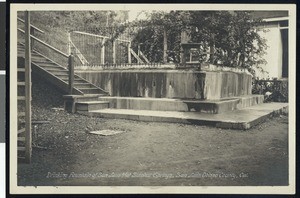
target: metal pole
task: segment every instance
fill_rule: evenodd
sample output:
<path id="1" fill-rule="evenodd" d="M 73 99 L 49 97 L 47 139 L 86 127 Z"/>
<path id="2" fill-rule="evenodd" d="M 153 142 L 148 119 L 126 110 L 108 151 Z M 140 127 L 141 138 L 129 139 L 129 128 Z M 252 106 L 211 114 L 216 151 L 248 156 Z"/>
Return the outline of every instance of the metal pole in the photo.
<path id="1" fill-rule="evenodd" d="M 32 145 L 31 124 L 31 55 L 30 24 L 30 13 L 29 11 L 25 11 L 25 86 L 25 116 L 25 131 L 26 129 L 25 138 L 25 160 L 27 163 L 31 163 Z"/>
<path id="2" fill-rule="evenodd" d="M 71 53 L 68 60 L 69 76 L 69 94 L 71 95 L 73 94 L 74 82 L 74 57 L 72 53 Z"/>

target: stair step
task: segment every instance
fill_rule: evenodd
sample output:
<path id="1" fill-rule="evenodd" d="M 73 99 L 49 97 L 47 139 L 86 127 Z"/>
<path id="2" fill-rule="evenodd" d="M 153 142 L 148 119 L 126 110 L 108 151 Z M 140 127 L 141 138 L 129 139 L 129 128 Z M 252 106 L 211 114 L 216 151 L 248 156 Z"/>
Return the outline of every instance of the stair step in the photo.
<path id="1" fill-rule="evenodd" d="M 178 99 L 156 98 L 130 97 L 117 97 L 119 96 L 112 97 L 108 96 L 104 97 L 100 97 L 99 100 L 104 101 L 110 101 L 110 108 L 124 109 L 145 110 L 167 111 L 190 112 L 198 112 L 212 114 L 217 114 L 235 110 L 254 105 L 259 104 L 263 102 L 264 97 L 260 95 L 252 95 L 250 96 L 246 96 L 240 97 L 230 98 L 219 100 L 184 100 Z"/>
<path id="2" fill-rule="evenodd" d="M 25 132 L 25 128 L 22 128 L 18 130 L 18 134 L 23 133 Z"/>
<path id="3" fill-rule="evenodd" d="M 42 68 L 52 73 L 52 71 L 68 71 L 66 69 L 62 67 L 56 66 L 48 67 L 50 66 L 47 67 L 41 66 Z"/>
<path id="4" fill-rule="evenodd" d="M 17 82 L 17 85 L 20 86 L 25 86 L 25 82 Z"/>
<path id="5" fill-rule="evenodd" d="M 40 57 L 41 58 L 35 57 L 34 57 L 30 60 L 35 63 L 40 62 L 47 62 L 47 59 Z"/>
<path id="6" fill-rule="evenodd" d="M 57 70 L 52 70 L 51 73 L 55 75 L 68 75 L 68 71 L 66 70 L 59 70 L 55 71 Z"/>
<path id="7" fill-rule="evenodd" d="M 26 150 L 26 148 L 24 147 L 18 147 L 17 150 L 23 152 L 27 151 Z"/>
<path id="8" fill-rule="evenodd" d="M 21 142 L 25 142 L 25 137 L 18 137 L 17 140 Z"/>
<path id="9" fill-rule="evenodd" d="M 96 88 L 80 88 L 79 90 L 83 92 L 85 94 L 86 94 L 101 93 L 102 91 L 100 89 Z"/>
<path id="10" fill-rule="evenodd" d="M 46 70 L 51 73 L 53 72 L 51 71 L 58 71 L 58 70 L 62 71 L 66 71 L 67 70 L 63 68 L 58 66 L 39 66 L 42 68 L 45 70 Z"/>
<path id="11" fill-rule="evenodd" d="M 57 68 L 57 69 L 61 68 L 61 67 L 55 64 L 50 64 L 46 63 L 42 64 L 37 62 L 32 62 L 35 64 L 39 66 L 47 69 L 48 68 Z"/>
<path id="12" fill-rule="evenodd" d="M 220 114 L 210 114 L 194 112 L 155 111 L 144 110 L 122 109 L 115 109 L 111 108 L 99 110 L 91 111 L 87 113 L 82 112 L 85 115 L 104 118 L 123 119 L 143 121 L 160 122 L 164 122 L 181 123 L 197 125 L 210 125 L 222 128 L 242 129 L 243 130 L 248 129 L 264 121 L 269 117 L 283 113 L 286 113 L 288 110 L 288 103 L 263 103 L 258 105 L 257 105 L 238 110 L 233 111 Z"/>
<path id="13" fill-rule="evenodd" d="M 25 100 L 26 99 L 25 96 L 19 96 L 18 95 L 17 100 Z"/>
<path id="14" fill-rule="evenodd" d="M 32 53 L 31 55 L 31 59 L 35 59 L 39 60 L 40 59 L 47 60 L 45 58 L 39 55 Z M 18 49 L 18 56 L 24 57 L 25 55 L 25 51 L 23 51 Z"/>
<path id="15" fill-rule="evenodd" d="M 25 68 L 17 68 L 17 71 L 20 72 L 25 72 Z"/>
<path id="16" fill-rule="evenodd" d="M 69 76 L 68 73 L 62 74 L 54 74 L 52 71 L 51 73 L 60 78 L 67 77 Z"/>
<path id="17" fill-rule="evenodd" d="M 85 94 L 83 95 L 67 95 L 63 96 L 63 99 L 66 101 L 73 101 L 71 102 L 75 101 L 79 102 L 94 101 L 98 101 L 99 97 L 101 97 L 105 95 L 103 94 Z"/>
<path id="18" fill-rule="evenodd" d="M 81 79 L 76 79 L 75 77 L 74 81 L 74 85 L 76 83 L 84 83 L 87 82 Z M 60 77 L 60 79 L 66 82 L 67 83 L 68 83 L 69 79 L 68 77 Z"/>
<path id="19" fill-rule="evenodd" d="M 79 111 L 87 111 L 98 110 L 102 109 L 109 108 L 109 102 L 103 101 L 87 101 L 85 102 L 80 102 L 76 103 L 76 110 Z"/>
<path id="20" fill-rule="evenodd" d="M 23 117 L 25 116 L 25 112 L 18 112 L 18 116 Z"/>
<path id="21" fill-rule="evenodd" d="M 77 89 L 86 88 L 91 88 L 94 86 L 92 84 L 88 83 L 74 83 L 74 87 L 79 88 Z"/>
<path id="22" fill-rule="evenodd" d="M 58 65 L 54 63 L 49 61 L 32 61 L 35 63 L 41 66 L 56 66 Z"/>

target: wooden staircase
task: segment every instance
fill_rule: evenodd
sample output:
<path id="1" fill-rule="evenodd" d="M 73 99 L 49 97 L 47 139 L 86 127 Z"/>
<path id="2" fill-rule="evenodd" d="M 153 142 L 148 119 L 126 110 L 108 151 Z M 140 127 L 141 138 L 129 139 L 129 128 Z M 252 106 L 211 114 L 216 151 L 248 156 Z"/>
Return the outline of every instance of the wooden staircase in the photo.
<path id="1" fill-rule="evenodd" d="M 32 141 L 31 134 L 31 87 L 32 83 L 31 82 L 31 68 L 30 59 L 31 61 L 30 54 L 31 56 L 30 49 L 30 30 L 29 32 L 30 26 L 30 16 L 28 11 L 25 12 L 26 20 L 25 25 L 27 38 L 25 38 L 25 42 L 27 47 L 25 55 L 25 47 L 23 47 L 24 61 L 21 65 L 19 61 L 17 64 L 17 99 L 18 119 L 17 142 L 17 156 L 19 161 L 30 163 L 31 161 L 32 146 L 31 145 Z M 26 55 L 26 60 L 24 59 Z"/>
<path id="2" fill-rule="evenodd" d="M 64 67 L 47 57 L 43 55 L 35 50 L 33 50 L 31 56 L 32 65 L 32 69 L 33 73 L 39 75 L 52 84 L 56 86 L 64 92 L 67 93 L 69 89 L 68 86 L 68 70 Z M 75 74 L 74 79 L 74 85 L 73 94 L 82 95 L 91 94 L 95 94 L 108 95 L 108 92 L 87 81 L 79 76 Z M 18 63 L 24 63 L 25 57 L 25 49 L 23 43 L 18 43 Z"/>
<path id="3" fill-rule="evenodd" d="M 35 29 L 40 33 L 45 33 L 30 23 L 30 12 L 25 10 L 25 20 L 18 18 L 18 21 L 24 23 L 24 30 L 18 27 L 17 30 L 26 37 L 18 37 L 17 52 L 17 88 L 18 121 L 17 142 L 17 153 L 19 162 L 31 163 L 32 147 L 32 138 L 31 105 L 31 88 L 32 84 L 31 79 L 32 74 L 37 75 L 41 78 L 44 79 L 65 93 L 71 93 L 70 97 L 82 97 L 82 99 L 76 99 L 76 101 L 94 99 L 100 96 L 107 96 L 108 92 L 78 76 L 74 74 L 73 56 L 64 53 L 33 35 Z M 70 71 L 55 61 L 35 50 L 31 44 L 36 42 L 49 49 L 66 59 L 66 65 L 72 65 Z M 96 104 L 95 102 L 88 108 L 86 104 L 83 104 L 83 109 L 94 109 Z M 69 88 L 69 76 L 71 76 L 72 85 Z"/>
<path id="4" fill-rule="evenodd" d="M 25 83 L 27 77 L 25 74 L 25 69 L 23 64 L 23 67 L 19 67 L 17 68 L 18 76 L 18 80 L 17 84 L 18 88 L 17 104 L 18 106 L 18 124 L 17 139 L 17 143 L 18 147 L 17 150 L 18 156 L 18 160 L 25 161 L 26 161 L 26 155 L 28 155 L 28 153 L 26 153 L 26 130 L 27 130 L 29 126 L 25 126 L 29 124 L 26 123 L 26 118 L 28 118 L 28 114 L 26 114 L 26 106 L 30 103 L 31 97 L 26 95 L 27 90 L 32 88 L 31 87 L 31 83 L 30 85 Z"/>

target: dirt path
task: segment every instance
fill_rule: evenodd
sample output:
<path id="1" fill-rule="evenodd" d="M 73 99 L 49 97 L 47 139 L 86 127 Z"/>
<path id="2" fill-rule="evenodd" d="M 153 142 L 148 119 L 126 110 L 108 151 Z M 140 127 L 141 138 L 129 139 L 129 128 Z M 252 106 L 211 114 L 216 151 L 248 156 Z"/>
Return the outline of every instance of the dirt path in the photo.
<path id="1" fill-rule="evenodd" d="M 247 131 L 229 130 L 223 130 L 211 127 L 164 123 L 152 123 L 121 120 L 107 120 L 76 115 L 69 115 L 64 112 L 57 112 L 51 111 L 48 115 L 52 114 L 53 118 L 50 124 L 39 127 L 37 137 L 34 142 L 38 145 L 48 149 L 34 148 L 33 153 L 33 163 L 29 165 L 19 165 L 19 185 L 26 185 L 152 185 L 266 185 L 286 185 L 288 180 L 287 127 L 287 117 L 275 118 L 259 126 Z M 100 130 L 102 129 L 118 129 L 126 132 L 110 136 L 103 136 L 85 133 L 90 130 Z"/>

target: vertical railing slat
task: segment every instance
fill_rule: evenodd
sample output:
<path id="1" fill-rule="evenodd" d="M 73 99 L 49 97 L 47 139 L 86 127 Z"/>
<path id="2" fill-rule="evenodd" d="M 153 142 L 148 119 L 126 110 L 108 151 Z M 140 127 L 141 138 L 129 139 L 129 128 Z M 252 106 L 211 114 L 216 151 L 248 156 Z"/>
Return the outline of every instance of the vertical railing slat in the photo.
<path id="1" fill-rule="evenodd" d="M 105 63 L 105 38 L 103 38 L 101 46 L 101 63 L 100 64 L 104 65 Z"/>
<path id="2" fill-rule="evenodd" d="M 116 64 L 116 40 L 114 40 L 113 43 L 112 56 L 113 54 L 113 64 Z"/>

